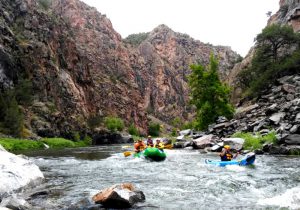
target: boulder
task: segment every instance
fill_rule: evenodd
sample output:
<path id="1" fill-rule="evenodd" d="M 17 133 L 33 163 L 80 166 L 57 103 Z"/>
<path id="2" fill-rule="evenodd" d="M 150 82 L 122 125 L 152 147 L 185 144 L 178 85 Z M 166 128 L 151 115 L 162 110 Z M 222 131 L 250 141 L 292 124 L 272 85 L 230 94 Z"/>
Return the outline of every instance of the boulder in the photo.
<path id="1" fill-rule="evenodd" d="M 211 147 L 217 143 L 217 139 L 219 138 L 213 135 L 206 135 L 204 136 L 203 136 L 199 138 L 195 139 L 191 142 L 193 142 L 193 147 L 196 149 L 204 149 L 206 147 Z"/>
<path id="2" fill-rule="evenodd" d="M 97 204 L 101 204 L 106 208 L 118 208 L 116 209 L 125 208 L 129 208 L 133 207 L 136 203 L 145 201 L 145 196 L 143 192 L 135 190 L 134 186 L 130 183 L 122 183 L 124 184 L 115 185 L 109 188 L 105 189 L 93 196 L 92 200 Z"/>
<path id="3" fill-rule="evenodd" d="M 287 155 L 289 154 L 289 150 L 285 147 L 282 145 L 279 146 L 273 145 L 269 148 L 269 154 L 275 155 L 279 155 L 279 154 L 283 155 Z"/>
<path id="4" fill-rule="evenodd" d="M 286 114 L 283 112 L 278 112 L 280 113 L 276 113 L 272 115 L 269 119 L 276 125 L 278 125 L 280 121 L 284 118 Z"/>
<path id="5" fill-rule="evenodd" d="M 289 132 L 293 134 L 294 133 L 298 132 L 299 129 L 299 125 L 293 125 L 293 127 L 288 131 L 291 131 Z"/>
<path id="6" fill-rule="evenodd" d="M 216 123 L 221 123 L 228 122 L 228 119 L 224 116 L 219 116 L 216 121 Z"/>
<path id="7" fill-rule="evenodd" d="M 246 114 L 247 113 L 248 113 L 255 109 L 259 107 L 259 105 L 257 104 L 252 104 L 254 105 L 250 105 L 246 107 L 238 107 L 236 110 L 235 116 L 238 117 L 239 117 Z"/>
<path id="8" fill-rule="evenodd" d="M 178 133 L 182 136 L 183 134 L 183 136 L 188 135 L 190 135 L 192 131 L 190 130 L 192 129 L 186 129 L 188 130 L 183 130 Z"/>
<path id="9" fill-rule="evenodd" d="M 285 138 L 284 139 L 284 143 L 288 145 L 300 145 L 300 134 L 291 134 L 293 135 L 289 135 Z"/>
<path id="10" fill-rule="evenodd" d="M 294 85 L 288 84 L 284 84 L 282 87 L 283 90 L 287 93 L 295 93 L 295 91 L 296 87 Z"/>
<path id="11" fill-rule="evenodd" d="M 222 139 L 224 143 L 224 145 L 230 145 L 231 149 L 234 150 L 238 151 L 242 149 L 243 147 L 243 145 L 245 141 L 243 138 L 222 138 Z"/>
<path id="12" fill-rule="evenodd" d="M 195 132 L 194 134 L 193 132 L 192 138 L 195 139 L 196 139 L 205 135 L 205 133 L 203 132 Z"/>
<path id="13" fill-rule="evenodd" d="M 1 179 L 0 180 L 0 199 L 4 193 L 8 193 L 26 186 L 30 184 L 39 183 L 44 177 L 38 166 L 29 160 L 24 156 L 18 156 L 14 154 L 8 152 L 0 145 L 0 174 Z"/>
<path id="14" fill-rule="evenodd" d="M 102 131 L 102 130 L 93 136 L 93 144 L 95 145 L 112 144 L 133 143 L 134 141 L 131 135 L 122 135 L 124 134 Z"/>
<path id="15" fill-rule="evenodd" d="M 179 141 L 181 142 L 176 142 L 173 144 L 173 148 L 184 148 L 185 143 L 187 142 L 185 141 Z"/>
<path id="16" fill-rule="evenodd" d="M 188 147 L 192 147 L 193 143 L 192 141 L 186 141 L 188 142 L 184 142 L 183 146 L 184 148 Z"/>
<path id="17" fill-rule="evenodd" d="M 8 197 L 3 199 L 1 203 L 1 206 L 5 206 L 5 207 L 9 209 L 24 210 L 29 210 L 33 209 L 31 205 L 25 200 L 22 198 L 18 198 L 15 196 L 11 196 L 13 197 Z M 0 208 L 1 210 L 1 207 Z"/>
<path id="18" fill-rule="evenodd" d="M 221 143 L 219 143 L 211 147 L 211 151 L 214 152 L 221 152 L 224 144 L 222 141 Z"/>
<path id="19" fill-rule="evenodd" d="M 178 136 L 176 139 L 176 141 L 187 141 L 184 139 L 184 135 L 180 135 L 182 136 Z"/>

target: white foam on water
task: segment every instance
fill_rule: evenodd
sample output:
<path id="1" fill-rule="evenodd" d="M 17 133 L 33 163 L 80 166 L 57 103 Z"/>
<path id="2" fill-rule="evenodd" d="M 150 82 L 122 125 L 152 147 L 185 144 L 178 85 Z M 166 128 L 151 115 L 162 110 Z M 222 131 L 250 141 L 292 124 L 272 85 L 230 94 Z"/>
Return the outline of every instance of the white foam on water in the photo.
<path id="1" fill-rule="evenodd" d="M 132 158 L 134 159 L 130 159 L 129 162 L 142 162 L 146 159 L 142 158 Z"/>
<path id="2" fill-rule="evenodd" d="M 300 187 L 294 187 L 296 188 L 289 189 L 284 193 L 270 198 L 266 198 L 258 200 L 258 204 L 263 205 L 273 205 L 281 207 L 287 207 L 291 209 L 300 209 Z"/>
<path id="3" fill-rule="evenodd" d="M 239 172 L 244 171 L 247 169 L 244 167 L 242 167 L 238 165 L 227 165 L 226 168 L 232 171 Z"/>

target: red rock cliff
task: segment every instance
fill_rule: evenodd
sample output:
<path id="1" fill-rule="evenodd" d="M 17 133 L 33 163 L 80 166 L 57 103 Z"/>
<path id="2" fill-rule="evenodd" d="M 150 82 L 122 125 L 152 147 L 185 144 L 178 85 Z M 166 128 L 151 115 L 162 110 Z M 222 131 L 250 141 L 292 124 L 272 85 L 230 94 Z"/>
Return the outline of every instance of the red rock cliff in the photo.
<path id="1" fill-rule="evenodd" d="M 214 46 L 193 39 L 187 35 L 174 32 L 166 26 L 162 25 L 155 28 L 139 45 L 134 46 L 124 42 L 121 37 L 113 28 L 109 19 L 96 10 L 77 0 L 54 0 L 50 1 L 28 0 L 14 0 L 8 1 L 0 0 L 0 27 L 3 32 L 0 36 L 0 54 L 4 55 L 0 61 L 0 83 L 10 86 L 17 79 L 20 72 L 24 73 L 32 81 L 34 92 L 34 101 L 32 106 L 26 108 L 26 127 L 40 135 L 47 136 L 56 136 L 77 131 L 88 130 L 87 120 L 92 116 L 103 117 L 113 115 L 124 119 L 127 124 L 134 122 L 145 134 L 147 131 L 148 117 L 152 117 L 168 122 L 178 115 L 182 120 L 190 118 L 193 112 L 188 105 L 188 92 L 186 75 L 190 73 L 188 66 L 195 62 L 208 63 L 209 55 L 211 51 L 220 57 L 220 75 L 224 80 L 229 73 L 228 69 L 232 67 L 239 56 L 228 47 Z"/>

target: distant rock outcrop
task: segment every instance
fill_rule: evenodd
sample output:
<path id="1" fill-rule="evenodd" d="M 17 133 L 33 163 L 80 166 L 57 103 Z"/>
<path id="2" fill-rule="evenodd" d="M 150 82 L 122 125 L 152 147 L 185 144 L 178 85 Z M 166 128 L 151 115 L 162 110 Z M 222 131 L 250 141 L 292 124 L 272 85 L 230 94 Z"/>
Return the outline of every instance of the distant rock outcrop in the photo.
<path id="1" fill-rule="evenodd" d="M 229 75 L 228 71 L 240 57 L 228 47 L 214 46 L 197 41 L 187 35 L 174 32 L 166 26 L 162 25 L 149 32 L 142 42 L 134 46 L 124 42 L 121 37 L 113 28 L 110 20 L 95 9 L 77 0 L 54 0 L 50 1 L 30 0 L 0 0 L 0 27 L 1 31 L 0 40 L 0 84 L 1 88 L 12 87 L 21 76 L 28 78 L 32 82 L 34 93 L 34 103 L 24 111 L 26 120 L 25 127 L 41 136 L 69 136 L 76 131 L 83 133 L 90 132 L 89 119 L 96 116 L 101 119 L 113 115 L 123 119 L 127 124 L 134 123 L 142 133 L 147 132 L 148 116 L 151 115 L 162 121 L 168 122 L 176 116 L 183 120 L 191 118 L 193 111 L 188 105 L 188 95 L 186 74 L 189 74 L 189 65 L 195 62 L 208 63 L 210 52 L 216 53 L 220 60 L 220 76 L 224 79 Z"/>

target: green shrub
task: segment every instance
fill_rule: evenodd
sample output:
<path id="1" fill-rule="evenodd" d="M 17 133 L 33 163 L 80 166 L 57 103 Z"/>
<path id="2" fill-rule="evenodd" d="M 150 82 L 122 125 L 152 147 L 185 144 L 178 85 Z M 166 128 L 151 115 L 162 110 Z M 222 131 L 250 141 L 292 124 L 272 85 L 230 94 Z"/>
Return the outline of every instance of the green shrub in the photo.
<path id="1" fill-rule="evenodd" d="M 0 138 L 0 143 L 6 150 L 11 152 L 13 151 L 17 151 L 33 149 L 40 149 L 44 148 L 44 146 L 42 142 L 38 141 L 28 140 L 22 139 L 4 138 Z"/>
<path id="2" fill-rule="evenodd" d="M 131 124 L 130 125 L 128 129 L 129 134 L 135 136 L 139 136 L 139 131 L 138 130 L 133 123 Z"/>
<path id="3" fill-rule="evenodd" d="M 86 145 L 92 145 L 92 140 L 93 140 L 90 136 L 86 135 L 85 135 L 83 139 L 83 143 L 84 141 Z"/>
<path id="4" fill-rule="evenodd" d="M 276 144 L 277 142 L 277 140 L 275 132 L 271 132 L 268 134 L 264 136 L 263 136 L 260 134 L 256 134 L 254 135 L 250 133 L 237 132 L 231 137 L 243 138 L 245 141 L 243 147 L 245 149 L 249 149 L 253 150 L 257 149 L 261 149 L 263 144 L 266 143 L 272 143 Z"/>
<path id="5" fill-rule="evenodd" d="M 40 141 L 46 144 L 51 148 L 60 148 L 71 147 L 75 147 L 75 143 L 72 141 L 62 138 L 44 138 Z"/>
<path id="6" fill-rule="evenodd" d="M 171 137 L 172 135 L 173 137 L 179 135 L 177 133 L 177 129 L 175 128 L 173 128 L 171 133 Z"/>
<path id="7" fill-rule="evenodd" d="M 191 129 L 195 127 L 195 121 L 190 121 L 192 122 L 185 122 L 182 127 L 182 130 L 189 129 Z"/>
<path id="8" fill-rule="evenodd" d="M 55 148 L 57 149 L 69 147 L 83 147 L 91 145 L 91 138 L 90 138 L 86 136 L 84 140 L 82 141 L 75 142 L 62 138 L 44 138 L 38 141 L 24 139 L 4 138 L 0 138 L 0 145 L 1 145 L 7 150 L 13 152 L 13 151 L 32 150 L 43 149 L 45 148 L 44 144 L 46 144 L 51 148 Z"/>
<path id="9" fill-rule="evenodd" d="M 92 129 L 96 128 L 96 127 L 100 126 L 103 121 L 103 118 L 102 117 L 97 115 L 92 115 L 94 116 L 90 116 L 87 121 L 88 126 Z"/>
<path id="10" fill-rule="evenodd" d="M 159 136 L 160 132 L 160 124 L 158 123 L 151 122 L 149 125 L 148 130 L 148 134 L 152 136 L 156 136 L 155 137 Z"/>
<path id="11" fill-rule="evenodd" d="M 20 105 L 23 105 L 28 106 L 32 104 L 33 98 L 33 94 L 32 83 L 30 80 L 26 79 L 20 79 L 17 84 L 15 90 L 15 95 L 16 99 Z"/>
<path id="12" fill-rule="evenodd" d="M 21 110 L 18 105 L 17 101 L 16 101 L 14 92 L 12 90 L 4 92 L 0 92 L 0 121 L 1 127 L 0 129 L 3 133 L 15 136 L 16 137 L 22 137 L 22 131 L 24 126 L 23 119 L 23 114 Z"/>
<path id="13" fill-rule="evenodd" d="M 266 135 L 262 136 L 260 134 L 260 139 L 261 143 L 270 143 L 277 144 L 277 142 L 278 144 L 276 135 L 275 131 L 273 131 L 271 132 Z"/>
<path id="14" fill-rule="evenodd" d="M 181 128 L 183 124 L 180 118 L 178 116 L 176 117 L 171 121 L 171 125 L 174 127 L 179 128 Z"/>
<path id="15" fill-rule="evenodd" d="M 72 135 L 72 140 L 76 141 L 74 142 L 79 142 L 80 140 L 80 136 L 79 132 L 75 131 L 77 132 L 73 132 Z"/>
<path id="16" fill-rule="evenodd" d="M 125 38 L 124 41 L 126 43 L 128 43 L 134 46 L 138 46 L 140 44 L 148 37 L 149 33 L 139 33 L 137 34 L 132 34 Z"/>
<path id="17" fill-rule="evenodd" d="M 289 151 L 289 155 L 295 155 L 299 156 L 300 154 L 300 149 L 292 149 Z"/>
<path id="18" fill-rule="evenodd" d="M 114 117 L 106 117 L 104 121 L 105 126 L 112 132 L 118 131 L 122 131 L 124 128 L 124 123 L 120 118 Z"/>

